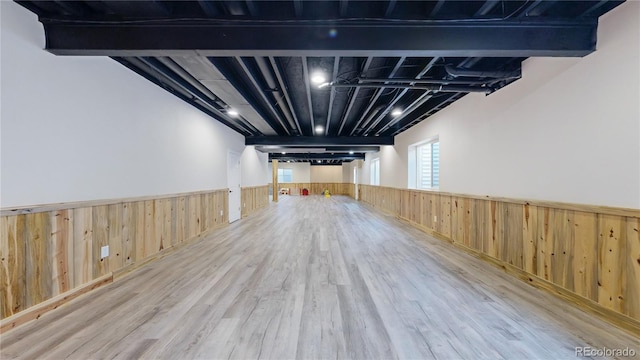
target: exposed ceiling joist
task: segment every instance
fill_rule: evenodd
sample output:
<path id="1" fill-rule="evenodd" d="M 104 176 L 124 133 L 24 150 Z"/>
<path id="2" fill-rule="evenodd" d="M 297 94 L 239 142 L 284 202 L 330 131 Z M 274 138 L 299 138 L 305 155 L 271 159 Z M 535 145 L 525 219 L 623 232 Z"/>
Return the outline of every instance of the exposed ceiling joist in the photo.
<path id="1" fill-rule="evenodd" d="M 195 55 L 212 56 L 407 56 L 492 57 L 565 56 L 584 56 L 595 50 L 597 26 L 597 19 L 586 18 L 546 21 L 521 19 L 475 21 L 406 21 L 398 22 L 382 20 L 376 21 L 311 22 L 299 21 L 289 23 L 257 21 L 249 23 L 228 21 L 174 20 L 168 22 L 160 20 L 131 22 L 84 21 L 41 18 L 45 29 L 47 51 L 60 55 L 153 56 Z"/>
<path id="2" fill-rule="evenodd" d="M 247 136 L 245 139 L 245 145 L 267 145 L 290 146 L 338 146 L 361 145 L 394 145 L 394 138 L 391 136 L 373 136 L 367 137 L 345 136 L 299 136 L 295 137 L 281 136 Z"/>

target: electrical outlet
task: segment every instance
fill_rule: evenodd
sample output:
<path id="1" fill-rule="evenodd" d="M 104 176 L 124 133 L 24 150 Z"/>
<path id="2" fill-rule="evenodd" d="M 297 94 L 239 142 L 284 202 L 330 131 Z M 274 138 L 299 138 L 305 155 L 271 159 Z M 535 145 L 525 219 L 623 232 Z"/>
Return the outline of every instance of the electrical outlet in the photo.
<path id="1" fill-rule="evenodd" d="M 220 216 L 223 216 L 223 210 L 220 211 Z"/>
<path id="2" fill-rule="evenodd" d="M 109 256 L 109 247 L 108 245 L 106 246 L 102 246 L 101 249 L 101 259 Z"/>
<path id="3" fill-rule="evenodd" d="M 434 215 L 434 222 L 437 222 L 437 216 Z"/>

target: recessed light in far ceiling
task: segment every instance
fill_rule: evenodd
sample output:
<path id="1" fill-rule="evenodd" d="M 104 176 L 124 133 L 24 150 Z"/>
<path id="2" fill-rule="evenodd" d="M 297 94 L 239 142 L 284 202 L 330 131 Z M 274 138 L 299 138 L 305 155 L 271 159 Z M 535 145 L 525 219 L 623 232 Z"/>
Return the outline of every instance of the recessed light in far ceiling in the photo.
<path id="1" fill-rule="evenodd" d="M 228 115 L 233 116 L 238 116 L 239 114 L 236 110 L 232 109 L 229 109 L 227 112 Z"/>
<path id="2" fill-rule="evenodd" d="M 400 109 L 394 109 L 391 113 L 392 116 L 396 117 L 402 114 L 403 111 Z"/>
<path id="3" fill-rule="evenodd" d="M 291 160 L 289 160 L 286 162 L 291 163 Z"/>
<path id="4" fill-rule="evenodd" d="M 315 84 L 322 84 L 326 82 L 326 76 L 321 72 L 313 72 L 310 77 L 310 81 Z"/>
<path id="5" fill-rule="evenodd" d="M 322 160 L 317 160 L 318 163 L 322 162 L 320 161 Z"/>
<path id="6" fill-rule="evenodd" d="M 349 151 L 349 154 L 352 155 L 354 154 L 354 151 Z"/>
<path id="7" fill-rule="evenodd" d="M 283 153 L 283 155 L 287 153 L 285 152 L 281 152 L 282 155 Z"/>
<path id="8" fill-rule="evenodd" d="M 322 133 L 324 130 L 323 126 L 318 125 L 318 126 L 315 127 L 316 134 L 317 133 Z"/>

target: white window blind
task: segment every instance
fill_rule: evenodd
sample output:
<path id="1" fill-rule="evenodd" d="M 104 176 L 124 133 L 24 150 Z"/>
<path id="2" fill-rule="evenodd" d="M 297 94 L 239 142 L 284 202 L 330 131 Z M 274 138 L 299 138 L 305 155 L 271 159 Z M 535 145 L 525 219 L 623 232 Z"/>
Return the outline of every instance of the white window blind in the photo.
<path id="1" fill-rule="evenodd" d="M 292 181 L 292 169 L 278 169 L 278 182 L 281 183 L 291 183 Z"/>
<path id="2" fill-rule="evenodd" d="M 439 157 L 440 153 L 439 146 L 439 140 L 416 145 L 416 174 L 417 176 L 416 187 L 420 189 L 430 189 L 439 187 L 439 178 L 440 162 Z"/>
<path id="3" fill-rule="evenodd" d="M 379 158 L 377 158 L 372 160 L 370 168 L 370 181 L 371 185 L 379 185 L 380 183 L 380 167 Z"/>

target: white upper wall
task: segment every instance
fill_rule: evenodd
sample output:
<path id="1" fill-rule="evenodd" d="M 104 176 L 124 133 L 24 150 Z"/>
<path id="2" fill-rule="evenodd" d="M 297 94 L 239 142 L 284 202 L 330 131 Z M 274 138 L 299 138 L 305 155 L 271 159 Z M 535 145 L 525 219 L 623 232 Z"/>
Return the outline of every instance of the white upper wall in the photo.
<path id="1" fill-rule="evenodd" d="M 233 131 L 116 62 L 106 57 L 58 57 L 44 51 L 44 32 L 35 15 L 13 2 L 1 1 L 1 147 L 1 207 L 167 194 L 227 188 L 226 163 L 229 149 L 243 154 L 243 182 L 244 186 L 265 184 L 266 157 L 245 149 L 243 136 Z"/>
<path id="2" fill-rule="evenodd" d="M 278 162 L 278 169 L 292 169 L 292 183 L 311 183 L 311 167 L 309 163 L 296 163 Z M 270 162 L 268 165 L 270 171 L 272 171 L 272 165 Z"/>
<path id="3" fill-rule="evenodd" d="M 381 185 L 407 188 L 407 146 L 434 136 L 440 137 L 441 165 L 440 191 L 448 192 L 544 200 L 634 208 L 640 208 L 640 21 L 640 2 L 633 1 L 624 3 L 600 19 L 597 51 L 583 58 L 530 58 L 523 63 L 523 78 L 489 96 L 470 94 L 395 138 L 395 146 L 382 147 L 380 153 L 368 154 L 361 181 L 369 184 L 368 167 L 370 159 L 379 157 L 381 166 Z"/>
<path id="4" fill-rule="evenodd" d="M 258 186 L 266 185 L 270 181 L 271 174 L 270 169 L 268 166 L 268 154 L 256 151 L 254 146 L 246 146 L 242 154 L 241 160 L 242 184 L 243 187 Z"/>
<path id="5" fill-rule="evenodd" d="M 317 166 L 311 166 L 311 182 L 316 183 L 342 183 L 343 179 L 342 166 L 319 165 Z"/>

